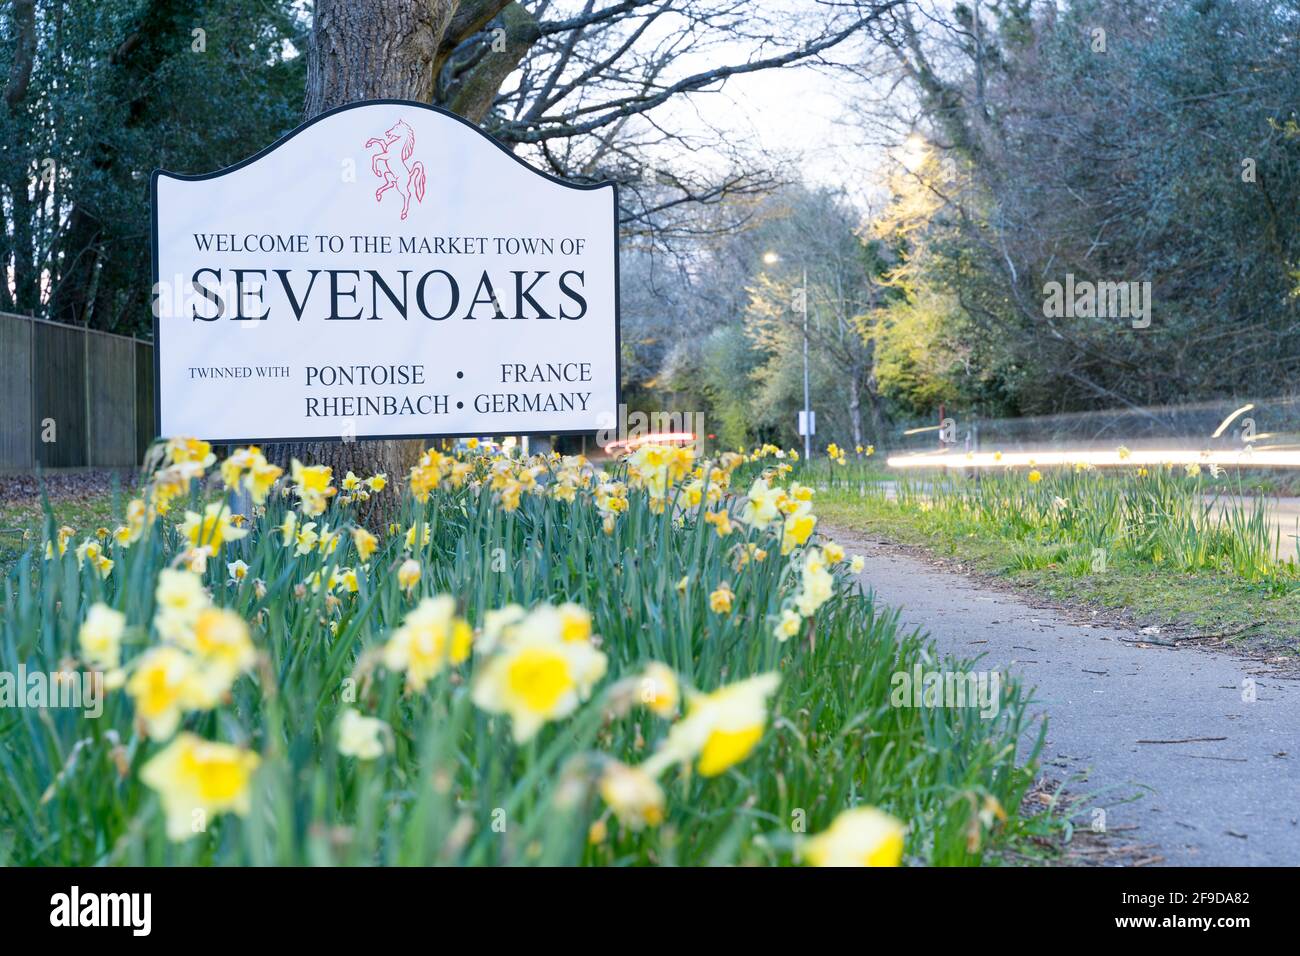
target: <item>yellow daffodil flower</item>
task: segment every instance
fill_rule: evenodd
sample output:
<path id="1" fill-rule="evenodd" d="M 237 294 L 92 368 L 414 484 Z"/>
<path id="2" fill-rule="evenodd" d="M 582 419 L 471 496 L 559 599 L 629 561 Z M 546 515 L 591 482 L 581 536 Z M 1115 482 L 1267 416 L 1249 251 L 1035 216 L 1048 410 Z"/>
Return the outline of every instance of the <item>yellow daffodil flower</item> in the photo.
<path id="1" fill-rule="evenodd" d="M 686 763 L 698 758 L 698 770 L 704 777 L 716 776 L 748 757 L 759 743 L 767 720 L 767 702 L 780 686 L 780 674 L 766 673 L 726 686 L 707 694 L 689 694 L 687 715 L 672 727 L 660 750 L 642 766 L 654 777 L 672 763 Z"/>
<path id="2" fill-rule="evenodd" d="M 809 839 L 802 849 L 802 859 L 812 866 L 853 867 L 859 866 L 878 867 L 898 867 L 902 856 L 906 829 L 900 821 L 880 810 L 870 807 L 860 807 L 842 812 L 827 830 Z"/>
<path id="3" fill-rule="evenodd" d="M 208 742 L 190 733 L 183 733 L 142 767 L 141 780 L 159 794 L 166 819 L 166 831 L 169 839 L 179 842 L 188 839 L 205 827 L 210 817 L 227 812 L 245 816 L 250 810 L 250 781 L 260 762 L 257 754 L 229 744 Z"/>
<path id="4" fill-rule="evenodd" d="M 468 624 L 455 614 L 455 600 L 446 594 L 436 597 L 426 597 L 406 616 L 402 624 L 385 645 L 383 655 L 384 665 L 393 671 L 405 671 L 407 687 L 416 692 L 423 690 L 428 681 L 439 674 L 446 666 L 458 666 L 467 659 L 471 650 L 472 632 Z"/>

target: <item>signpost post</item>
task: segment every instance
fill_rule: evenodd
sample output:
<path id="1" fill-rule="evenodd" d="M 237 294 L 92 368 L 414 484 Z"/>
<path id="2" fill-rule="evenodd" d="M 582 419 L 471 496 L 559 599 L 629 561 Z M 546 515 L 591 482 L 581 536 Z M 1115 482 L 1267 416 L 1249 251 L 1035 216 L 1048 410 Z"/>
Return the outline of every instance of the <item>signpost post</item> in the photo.
<path id="1" fill-rule="evenodd" d="M 155 172 L 152 184 L 158 434 L 196 436 L 223 443 L 593 432 L 599 416 L 619 408 L 617 202 L 614 184 L 574 185 L 536 171 L 455 114 L 414 102 L 381 100 L 353 104 L 321 114 L 246 162 L 202 177 Z"/>

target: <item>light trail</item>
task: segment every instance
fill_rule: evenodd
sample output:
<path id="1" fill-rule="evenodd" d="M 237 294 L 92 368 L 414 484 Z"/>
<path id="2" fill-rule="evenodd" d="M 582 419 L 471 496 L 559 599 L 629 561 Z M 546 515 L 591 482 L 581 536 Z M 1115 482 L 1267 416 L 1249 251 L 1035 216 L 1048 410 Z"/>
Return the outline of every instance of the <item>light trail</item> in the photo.
<path id="1" fill-rule="evenodd" d="M 1210 450 L 1187 448 L 1141 449 L 1118 451 L 1063 451 L 1051 450 L 1011 452 L 937 453 L 919 453 L 887 456 L 886 463 L 891 468 L 973 468 L 1064 467 L 1079 465 L 1102 467 L 1181 465 L 1192 464 L 1247 468 L 1300 468 L 1300 450 L 1265 449 L 1248 446 L 1242 450 Z"/>
<path id="2" fill-rule="evenodd" d="M 1240 415 L 1251 410 L 1255 407 L 1253 403 L 1249 403 L 1232 412 L 1227 416 L 1212 435 L 1211 438 L 1219 438 L 1231 422 Z"/>
<path id="3" fill-rule="evenodd" d="M 698 439 L 694 432 L 663 432 L 661 433 L 649 433 L 622 440 L 613 441 L 605 446 L 605 451 L 612 455 L 634 450 L 643 444 L 692 444 Z"/>

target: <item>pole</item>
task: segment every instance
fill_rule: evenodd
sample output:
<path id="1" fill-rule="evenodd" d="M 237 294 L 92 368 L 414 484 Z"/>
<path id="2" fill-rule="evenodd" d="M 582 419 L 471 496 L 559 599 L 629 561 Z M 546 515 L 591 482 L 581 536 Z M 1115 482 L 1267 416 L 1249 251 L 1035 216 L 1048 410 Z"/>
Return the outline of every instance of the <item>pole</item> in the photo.
<path id="1" fill-rule="evenodd" d="M 805 265 L 803 271 L 802 301 L 803 313 L 803 377 L 804 403 L 804 460 L 809 461 L 811 457 L 811 441 L 812 423 L 810 403 L 810 393 L 808 351 L 808 305 L 807 272 Z"/>

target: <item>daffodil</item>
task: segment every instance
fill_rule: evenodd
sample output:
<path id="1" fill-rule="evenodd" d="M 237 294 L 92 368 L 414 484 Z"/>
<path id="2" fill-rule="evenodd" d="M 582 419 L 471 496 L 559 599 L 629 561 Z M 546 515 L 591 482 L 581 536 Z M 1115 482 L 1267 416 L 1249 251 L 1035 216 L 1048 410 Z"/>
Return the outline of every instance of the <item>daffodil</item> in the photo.
<path id="1" fill-rule="evenodd" d="M 653 777 L 643 769 L 625 765 L 617 761 L 610 761 L 601 774 L 599 788 L 602 798 L 622 824 L 637 832 L 647 826 L 653 827 L 661 823 L 664 817 L 665 798 L 662 789 Z"/>
<path id="2" fill-rule="evenodd" d="M 787 514 L 783 523 L 782 544 L 781 548 L 782 554 L 788 554 L 796 547 L 805 544 L 811 535 L 818 519 L 810 512 L 808 502 L 800 502 L 798 507 L 794 513 Z"/>
<path id="3" fill-rule="evenodd" d="M 204 829 L 210 817 L 230 811 L 244 817 L 250 810 L 250 781 L 261 760 L 256 753 L 228 744 L 209 742 L 189 733 L 182 733 L 169 745 L 148 761 L 141 769 L 141 780 L 159 794 L 166 820 L 168 838 L 179 843 Z"/>
<path id="4" fill-rule="evenodd" d="M 427 547 L 431 541 L 431 528 L 426 522 L 419 525 L 413 525 L 407 529 L 405 536 L 405 546 L 408 551 L 412 550 L 416 550 L 416 537 L 417 527 L 422 528 L 421 541 L 421 547 Z"/>
<path id="5" fill-rule="evenodd" d="M 188 539 L 192 547 L 209 547 L 216 551 L 220 549 L 224 542 L 238 540 L 244 537 L 249 533 L 247 529 L 239 529 L 231 520 L 231 512 L 225 503 L 214 503 L 206 506 L 202 515 L 191 511 L 186 512 L 184 521 L 179 527 L 180 532 Z"/>
<path id="6" fill-rule="evenodd" d="M 295 554 L 300 556 L 309 554 L 316 548 L 321 536 L 316 532 L 316 522 L 306 522 L 299 527 L 294 538 Z"/>
<path id="7" fill-rule="evenodd" d="M 527 616 L 527 611 L 520 605 L 512 603 L 499 609 L 489 610 L 484 614 L 482 630 L 476 646 L 484 653 L 491 653 L 503 642 L 513 637 L 513 627 Z"/>
<path id="8" fill-rule="evenodd" d="M 160 645 L 151 649 L 132 662 L 125 690 L 134 700 L 136 715 L 150 738 L 160 741 L 169 738 L 177 729 L 181 716 L 188 710 L 207 710 L 216 703 L 203 684 L 196 661 L 185 650 L 169 645 Z"/>
<path id="9" fill-rule="evenodd" d="M 447 594 L 436 597 L 426 597 L 406 616 L 402 624 L 385 645 L 383 655 L 384 665 L 391 670 L 405 672 L 407 687 L 418 692 L 448 665 L 455 666 L 467 660 L 471 648 L 472 632 L 468 624 L 455 614 L 455 600 Z"/>
<path id="10" fill-rule="evenodd" d="M 114 532 L 119 544 L 123 544 L 124 536 L 127 544 L 134 543 L 142 537 L 146 526 L 152 519 L 145 501 L 141 498 L 136 498 L 129 502 L 126 509 L 126 531 L 124 535 Z"/>
<path id="11" fill-rule="evenodd" d="M 842 812 L 827 830 L 809 839 L 802 849 L 803 861 L 814 866 L 851 867 L 891 867 L 900 865 L 906 828 L 900 821 L 884 812 L 872 807 L 860 807 Z"/>
<path id="12" fill-rule="evenodd" d="M 85 562 L 89 559 L 92 565 L 98 561 L 102 553 L 102 548 L 98 541 L 88 537 L 85 541 L 75 549 L 75 554 L 79 567 L 84 566 Z"/>
<path id="13" fill-rule="evenodd" d="M 199 439 L 189 438 L 174 438 L 168 440 L 166 446 L 166 459 L 169 464 L 179 464 L 192 463 L 204 468 L 210 467 L 215 461 L 215 456 L 212 452 L 210 443 Z"/>
<path id="14" fill-rule="evenodd" d="M 391 734 L 391 729 L 387 723 L 380 719 L 361 715 L 358 711 L 348 707 L 343 713 L 338 726 L 338 751 L 341 755 L 354 757 L 360 760 L 373 760 L 382 756 L 386 749 L 385 742 L 387 735 Z"/>
<path id="15" fill-rule="evenodd" d="M 242 559 L 227 563 L 227 568 L 230 580 L 236 582 L 242 582 L 247 576 L 249 566 Z"/>
<path id="16" fill-rule="evenodd" d="M 663 718 L 670 718 L 675 715 L 679 704 L 680 692 L 677 676 L 673 670 L 660 662 L 649 662 L 638 680 L 638 686 L 640 701 L 650 711 Z"/>
<path id="17" fill-rule="evenodd" d="M 282 543 L 284 547 L 290 547 L 296 543 L 298 516 L 294 511 L 288 510 L 277 529 L 281 535 Z"/>
<path id="18" fill-rule="evenodd" d="M 260 505 L 264 503 L 276 481 L 283 475 L 283 469 L 262 460 L 254 463 L 243 477 L 243 485 L 248 491 L 252 500 L 255 504 Z"/>
<path id="19" fill-rule="evenodd" d="M 159 574 L 155 595 L 156 610 L 155 625 L 160 635 L 166 640 L 175 640 L 192 629 L 201 611 L 210 605 L 210 598 L 203 586 L 201 577 L 193 572 L 173 569 L 164 569 Z"/>
<path id="20" fill-rule="evenodd" d="M 221 465 L 221 473 L 223 481 L 227 488 L 233 490 L 240 488 L 247 490 L 254 503 L 259 505 L 264 503 L 274 483 L 283 473 L 283 469 L 268 462 L 256 445 L 235 450 Z"/>
<path id="21" fill-rule="evenodd" d="M 775 629 L 775 635 L 779 641 L 785 641 L 799 633 L 802 622 L 801 616 L 794 610 L 787 608 L 782 611 L 781 616 Z"/>
<path id="22" fill-rule="evenodd" d="M 781 684 L 778 673 L 766 673 L 720 688 L 710 694 L 689 694 L 686 717 L 674 724 L 660 749 L 643 765 L 652 776 L 673 763 L 686 763 L 698 758 L 698 769 L 701 775 L 709 777 L 718 775 L 748 757 L 759 743 L 767 720 L 767 702 Z"/>
<path id="23" fill-rule="evenodd" d="M 705 521 L 713 526 L 719 538 L 720 537 L 726 537 L 733 531 L 729 513 L 724 510 L 712 512 L 705 512 L 704 517 Z"/>
<path id="24" fill-rule="evenodd" d="M 413 590 L 420 580 L 421 576 L 421 565 L 413 559 L 408 558 L 399 567 L 397 574 L 399 586 L 408 593 Z"/>
<path id="25" fill-rule="evenodd" d="M 83 660 L 91 670 L 111 671 L 120 667 L 121 641 L 126 621 L 124 614 L 102 603 L 96 603 L 90 609 L 85 620 L 79 629 L 78 640 Z"/>
<path id="26" fill-rule="evenodd" d="M 780 489 L 772 489 L 764 479 L 760 478 L 753 482 L 746 496 L 746 502 L 740 514 L 740 520 L 751 527 L 758 529 L 764 528 L 778 516 L 778 503 L 784 492 Z"/>
<path id="27" fill-rule="evenodd" d="M 531 739 L 545 722 L 561 719 L 573 712 L 581 701 L 588 697 L 594 684 L 604 676 L 608 659 L 588 640 L 565 640 L 560 616 L 543 606 L 511 627 L 495 651 L 476 673 L 472 693 L 473 702 L 484 711 L 509 714 L 515 741 L 522 742 Z"/>
<path id="28" fill-rule="evenodd" d="M 333 589 L 341 589 L 349 593 L 354 594 L 359 591 L 359 578 L 355 569 L 351 568 L 343 568 L 335 571 L 332 576 Z"/>
<path id="29" fill-rule="evenodd" d="M 576 603 L 567 602 L 559 606 L 558 611 L 560 617 L 561 637 L 563 641 L 590 641 L 593 632 L 592 619 L 590 612 Z"/>
<path id="30" fill-rule="evenodd" d="M 370 532 L 364 528 L 353 528 L 352 535 L 353 541 L 359 560 L 363 563 L 368 562 L 378 547 L 378 539 Z"/>
<path id="31" fill-rule="evenodd" d="M 330 497 L 337 492 L 331 485 L 333 475 L 331 466 L 318 465 L 314 466 L 305 466 L 295 458 L 291 462 L 291 476 L 294 483 L 294 489 L 300 500 L 303 513 L 308 516 L 315 517 L 323 513 Z"/>
<path id="32" fill-rule="evenodd" d="M 335 551 L 342 536 L 341 532 L 330 530 L 327 525 L 322 525 L 318 535 L 318 539 L 317 547 L 320 553 L 326 555 L 331 554 Z"/>
<path id="33" fill-rule="evenodd" d="M 802 616 L 809 617 L 833 595 L 834 580 L 819 549 L 811 548 L 805 555 L 801 571 L 800 588 L 795 603 L 796 608 Z"/>
<path id="34" fill-rule="evenodd" d="M 728 584 L 724 582 L 710 594 L 709 601 L 711 610 L 716 613 L 725 614 L 731 611 L 735 595 Z"/>
<path id="35" fill-rule="evenodd" d="M 200 546 L 187 549 L 179 557 L 180 564 L 194 574 L 200 576 L 206 573 L 208 558 L 214 554 L 213 549 L 208 546 Z"/>
<path id="36" fill-rule="evenodd" d="M 47 559 L 53 558 L 57 546 L 57 553 L 61 558 L 66 552 L 68 542 L 76 533 L 75 529 L 67 526 L 62 526 L 57 530 L 55 542 L 47 542 L 46 547 L 45 555 Z"/>
<path id="37" fill-rule="evenodd" d="M 193 654 L 198 667 L 197 677 L 204 685 L 208 694 L 214 698 L 226 692 L 238 676 L 250 670 L 256 659 L 256 652 L 251 640 L 247 625 L 238 614 L 223 608 L 207 608 L 199 612 L 192 633 L 181 640 L 180 645 Z"/>

